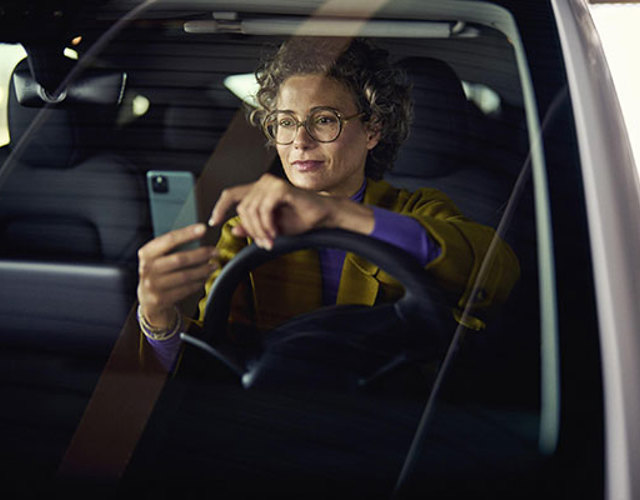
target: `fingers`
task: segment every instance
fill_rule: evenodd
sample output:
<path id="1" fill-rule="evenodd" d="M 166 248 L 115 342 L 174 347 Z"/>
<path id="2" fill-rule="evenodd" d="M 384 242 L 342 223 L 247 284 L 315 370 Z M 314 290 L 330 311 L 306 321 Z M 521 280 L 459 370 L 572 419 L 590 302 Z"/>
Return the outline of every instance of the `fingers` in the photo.
<path id="1" fill-rule="evenodd" d="M 248 236 L 255 240 L 256 244 L 264 248 L 271 248 L 275 237 L 278 233 L 278 229 L 275 215 L 277 207 L 286 201 L 288 190 L 293 189 L 288 183 L 270 174 L 265 174 L 256 182 L 249 184 L 227 189 L 223 191 L 212 212 L 209 224 L 214 225 L 222 222 L 226 213 L 233 205 L 237 205 L 236 210 L 240 218 L 241 224 L 235 227 L 232 232 L 235 236 L 242 237 Z"/>
<path id="2" fill-rule="evenodd" d="M 151 261 L 145 261 L 140 258 L 140 273 L 143 274 L 146 270 L 146 266 L 152 266 L 152 272 L 156 274 L 164 274 L 172 272 L 179 269 L 188 268 L 198 266 L 206 263 L 212 259 L 217 259 L 219 252 L 215 247 L 206 246 L 191 250 L 176 252 L 168 255 L 164 255 L 156 258 Z"/>
<path id="3" fill-rule="evenodd" d="M 213 211 L 209 224 L 218 224 L 222 221 L 228 209 L 235 205 L 241 223 L 233 228 L 232 234 L 238 237 L 251 237 L 258 246 L 268 249 L 272 248 L 275 237 L 280 233 L 297 234 L 324 225 L 336 208 L 336 203 L 331 198 L 297 188 L 281 179 L 267 173 L 254 183 L 224 190 Z"/>
<path id="4" fill-rule="evenodd" d="M 186 252 L 181 252 L 150 261 L 140 263 L 140 275 L 138 287 L 138 298 L 147 319 L 153 324 L 159 327 L 168 328 L 174 315 L 173 309 L 176 304 L 197 291 L 202 289 L 206 281 L 213 271 L 219 267 L 218 261 L 209 259 L 214 253 L 209 246 L 206 252 L 202 249 Z M 176 255 L 182 257 L 177 259 Z"/>
<path id="5" fill-rule="evenodd" d="M 206 225 L 199 223 L 175 230 L 155 238 L 142 247 L 138 252 L 139 261 L 153 259 L 159 256 L 167 254 L 181 245 L 197 240 L 203 237 L 206 231 Z"/>
<path id="6" fill-rule="evenodd" d="M 274 217 L 274 212 L 277 206 L 281 203 L 281 199 L 277 193 L 261 190 L 244 200 L 238 205 L 237 210 L 243 229 L 257 242 L 255 243 L 264 248 L 272 248 L 273 240 L 277 234 Z"/>
<path id="7" fill-rule="evenodd" d="M 203 282 L 219 265 L 217 261 L 218 250 L 211 247 L 203 247 L 195 250 L 179 252 L 153 259 L 140 259 L 139 266 L 140 283 L 144 286 L 144 291 L 154 294 L 191 282 L 198 281 Z"/>
<path id="8" fill-rule="evenodd" d="M 190 289 L 193 285 L 198 289 L 204 286 L 207 279 L 217 267 L 217 263 L 210 263 L 208 262 L 199 266 L 190 268 L 182 268 L 173 272 L 146 277 L 141 280 L 141 285 L 146 293 L 146 302 L 152 306 L 159 308 L 164 307 L 171 307 L 177 302 L 186 297 L 180 294 L 180 290 L 186 287 Z"/>
<path id="9" fill-rule="evenodd" d="M 221 224 L 225 219 L 226 214 L 230 209 L 244 198 L 250 190 L 253 184 L 248 184 L 234 187 L 223 190 L 214 207 L 210 218 L 208 222 L 209 227 Z"/>
<path id="10" fill-rule="evenodd" d="M 175 316 L 174 305 L 198 290 L 202 289 L 207 278 L 217 267 L 218 250 L 210 246 L 198 248 L 194 250 L 171 252 L 182 245 L 198 239 L 204 235 L 206 228 L 205 224 L 197 224 L 173 231 L 153 239 L 139 250 L 139 272 L 138 299 L 146 317 L 155 326 L 168 328 Z"/>

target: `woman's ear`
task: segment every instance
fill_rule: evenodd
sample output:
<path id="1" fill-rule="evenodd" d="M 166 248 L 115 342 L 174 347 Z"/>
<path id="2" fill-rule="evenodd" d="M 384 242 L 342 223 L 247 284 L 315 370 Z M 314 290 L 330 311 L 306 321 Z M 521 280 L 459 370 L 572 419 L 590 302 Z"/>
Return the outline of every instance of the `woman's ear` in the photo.
<path id="1" fill-rule="evenodd" d="M 367 136 L 367 149 L 372 150 L 379 143 L 381 135 L 381 131 L 382 125 L 378 122 L 371 122 L 366 125 L 365 132 Z"/>

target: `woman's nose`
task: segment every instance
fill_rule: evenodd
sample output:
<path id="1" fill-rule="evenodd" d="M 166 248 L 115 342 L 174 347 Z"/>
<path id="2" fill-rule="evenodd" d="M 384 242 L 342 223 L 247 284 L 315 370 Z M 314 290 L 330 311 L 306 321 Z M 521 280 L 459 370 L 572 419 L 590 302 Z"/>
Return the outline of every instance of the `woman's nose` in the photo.
<path id="1" fill-rule="evenodd" d="M 307 147 L 316 142 L 309 134 L 304 125 L 300 124 L 297 129 L 294 139 L 294 143 L 293 143 L 295 147 Z"/>

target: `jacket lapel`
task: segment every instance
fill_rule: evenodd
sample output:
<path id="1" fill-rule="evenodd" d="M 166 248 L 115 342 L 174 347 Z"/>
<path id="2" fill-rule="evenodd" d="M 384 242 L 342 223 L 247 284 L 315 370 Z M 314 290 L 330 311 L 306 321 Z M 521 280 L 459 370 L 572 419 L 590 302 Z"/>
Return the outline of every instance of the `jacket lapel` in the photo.
<path id="1" fill-rule="evenodd" d="M 337 304 L 353 304 L 374 305 L 379 293 L 380 283 L 376 277 L 380 270 L 379 266 L 372 264 L 361 257 L 352 253 L 347 253 L 344 263 L 337 298 Z M 388 208 L 395 198 L 392 187 L 384 182 L 378 182 L 368 179 L 363 201 L 364 204 Z"/>

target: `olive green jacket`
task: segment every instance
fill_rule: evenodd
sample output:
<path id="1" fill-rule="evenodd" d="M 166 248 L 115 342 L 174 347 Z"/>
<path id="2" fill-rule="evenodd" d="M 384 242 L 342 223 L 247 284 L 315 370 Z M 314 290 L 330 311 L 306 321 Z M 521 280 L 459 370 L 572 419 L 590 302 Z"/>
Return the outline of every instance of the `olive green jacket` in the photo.
<path id="1" fill-rule="evenodd" d="M 481 319 L 490 306 L 504 302 L 519 276 L 518 259 L 508 245 L 496 236 L 493 229 L 476 223 L 462 215 L 447 196 L 435 189 L 422 188 L 413 193 L 394 187 L 383 181 L 368 180 L 363 202 L 415 218 L 441 247 L 441 255 L 426 265 L 426 270 L 449 295 L 455 297 L 452 306 L 456 319 L 471 328 L 481 329 L 485 326 Z M 313 250 L 302 250 L 279 257 L 253 271 L 249 279 L 250 285 L 240 289 L 235 293 L 231 314 L 232 319 L 241 320 L 247 317 L 265 327 L 271 327 L 289 318 L 322 306 L 322 281 L 318 253 Z M 403 292 L 399 283 L 382 269 L 351 253 L 347 253 L 343 267 L 337 298 L 337 304 L 356 304 L 369 305 L 398 298 Z M 230 231 L 239 221 L 234 217 L 224 225 L 218 245 L 223 265 L 230 260 L 244 247 L 251 242 L 247 239 L 234 237 Z M 212 285 L 220 271 L 216 271 L 206 282 L 206 295 L 200 302 L 199 324 L 204 319 L 206 300 Z M 482 273 L 482 278 L 476 284 L 482 264 L 495 237 L 493 248 Z"/>

